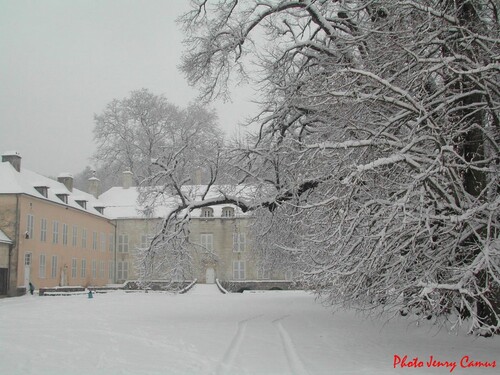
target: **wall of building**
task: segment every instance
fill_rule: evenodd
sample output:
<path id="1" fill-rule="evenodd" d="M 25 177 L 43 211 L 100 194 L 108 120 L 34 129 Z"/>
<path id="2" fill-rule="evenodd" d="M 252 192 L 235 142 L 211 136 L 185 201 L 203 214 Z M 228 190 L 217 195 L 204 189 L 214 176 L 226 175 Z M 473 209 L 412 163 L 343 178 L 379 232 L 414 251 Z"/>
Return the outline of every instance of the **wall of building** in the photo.
<path id="1" fill-rule="evenodd" d="M 244 272 L 239 274 L 246 279 L 257 279 L 256 265 L 248 232 L 249 219 L 245 217 L 219 218 L 192 218 L 190 224 L 190 242 L 194 244 L 192 248 L 194 277 L 201 283 L 207 282 L 207 269 L 212 268 L 214 272 L 214 277 L 223 280 L 234 280 L 234 261 L 244 262 Z M 121 283 L 127 280 L 135 280 L 139 277 L 136 267 L 136 250 L 150 243 L 144 243 L 143 236 L 151 236 L 155 234 L 162 219 L 149 220 L 145 219 L 116 219 L 116 255 L 117 273 L 116 282 Z M 212 235 L 213 252 L 208 251 L 202 247 L 201 235 Z M 245 244 L 239 247 L 241 251 L 235 251 L 235 233 L 244 236 Z M 126 239 L 126 251 L 120 251 L 120 242 Z"/>
<path id="2" fill-rule="evenodd" d="M 9 244 L 0 242 L 0 268 L 8 268 L 9 262 Z"/>
<path id="3" fill-rule="evenodd" d="M 136 252 L 138 248 L 144 247 L 143 236 L 150 236 L 156 233 L 157 227 L 161 223 L 161 219 L 137 219 L 118 219 L 114 221 L 116 228 L 116 253 L 115 257 L 116 267 L 116 283 L 122 283 L 128 280 L 137 280 L 139 276 L 136 267 Z M 123 245 L 120 245 L 121 241 L 120 236 L 123 241 Z"/>
<path id="4" fill-rule="evenodd" d="M 114 240 L 114 227 L 109 220 L 74 208 L 26 195 L 20 195 L 18 204 L 19 208 L 19 224 L 15 239 L 17 266 L 14 270 L 16 279 L 15 284 L 19 289 L 25 286 L 30 281 L 38 288 L 70 285 L 75 286 L 104 285 L 112 281 Z M 4 230 L 8 236 L 12 235 Z"/>
<path id="5" fill-rule="evenodd" d="M 235 279 L 234 262 L 240 262 L 239 271 L 236 277 L 240 277 L 244 279 L 254 279 L 257 277 L 256 270 L 256 262 L 255 257 L 252 251 L 252 245 L 248 231 L 249 219 L 246 217 L 230 217 L 226 218 L 216 217 L 211 218 L 192 218 L 190 224 L 190 242 L 201 245 L 194 247 L 196 269 L 195 270 L 198 280 L 203 283 L 207 282 L 207 268 L 213 268 L 215 272 L 215 278 L 222 280 L 231 280 Z M 213 251 L 215 258 L 202 248 L 202 235 L 208 235 L 213 236 Z M 244 238 L 244 242 L 239 247 L 235 241 L 238 242 L 237 236 Z"/>
<path id="6" fill-rule="evenodd" d="M 266 274 L 258 272 L 258 261 L 252 247 L 251 234 L 249 229 L 251 218 L 246 216 L 237 217 L 192 217 L 189 226 L 189 239 L 192 244 L 191 248 L 193 259 L 192 274 L 186 273 L 185 277 L 198 279 L 199 283 L 213 282 L 216 277 L 222 281 L 269 280 L 285 280 L 285 275 L 277 270 Z M 139 278 L 136 253 L 137 249 L 149 246 L 149 242 L 145 242 L 144 236 L 149 236 L 149 240 L 157 232 L 159 224 L 163 223 L 161 219 L 132 219 L 115 219 L 116 229 L 116 282 L 122 283 L 128 280 L 135 280 Z M 210 234 L 212 238 L 212 252 L 203 247 L 207 242 L 201 238 Z M 243 236 L 244 244 L 237 245 Z"/>

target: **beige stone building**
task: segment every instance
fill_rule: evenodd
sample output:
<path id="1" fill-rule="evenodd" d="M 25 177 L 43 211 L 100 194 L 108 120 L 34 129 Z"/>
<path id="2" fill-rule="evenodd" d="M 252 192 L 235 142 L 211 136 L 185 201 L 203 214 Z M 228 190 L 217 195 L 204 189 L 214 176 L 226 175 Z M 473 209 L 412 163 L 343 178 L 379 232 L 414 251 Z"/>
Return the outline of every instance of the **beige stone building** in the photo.
<path id="1" fill-rule="evenodd" d="M 266 274 L 258 272 L 248 229 L 251 217 L 242 213 L 238 207 L 231 205 L 210 207 L 194 210 L 191 214 L 191 218 L 189 226 L 189 238 L 192 245 L 193 267 L 178 275 L 178 280 L 196 279 L 201 283 L 215 283 L 216 279 L 227 281 L 265 279 Z M 124 174 L 124 186 L 111 188 L 99 197 L 100 201 L 106 206 L 106 213 L 116 226 L 116 281 L 136 280 L 138 276 L 136 265 L 137 261 L 136 250 L 148 247 L 151 240 L 169 209 L 168 204 L 156 206 L 153 211 L 146 212 L 138 203 L 139 191 L 137 187 L 132 186 L 130 171 Z M 197 184 L 197 186 L 187 186 L 184 188 L 196 196 L 196 191 L 205 187 Z M 215 196 L 220 186 L 212 186 L 210 194 Z"/>
<path id="2" fill-rule="evenodd" d="M 114 240 L 115 228 L 113 224 L 105 215 L 103 204 L 92 195 L 73 188 L 73 178 L 67 174 L 61 174 L 56 181 L 21 167 L 21 156 L 13 151 L 2 155 L 0 166 L 0 231 L 0 269 L 4 269 L 7 254 L 8 271 L 0 271 L 0 274 L 8 273 L 8 284 L 4 291 L 9 295 L 16 295 L 24 293 L 30 281 L 37 288 L 63 286 L 98 286 L 107 284 L 114 280 Z"/>

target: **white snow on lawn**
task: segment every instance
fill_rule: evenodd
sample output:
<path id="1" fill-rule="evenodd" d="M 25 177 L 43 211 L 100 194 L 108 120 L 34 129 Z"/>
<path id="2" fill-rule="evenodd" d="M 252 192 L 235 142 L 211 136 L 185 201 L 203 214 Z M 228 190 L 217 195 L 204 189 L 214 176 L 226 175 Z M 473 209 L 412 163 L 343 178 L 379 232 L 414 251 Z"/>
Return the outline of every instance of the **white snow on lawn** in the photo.
<path id="1" fill-rule="evenodd" d="M 385 324 L 381 321 L 364 319 L 351 312 L 333 312 L 315 301 L 314 296 L 305 292 L 292 291 L 261 292 L 223 295 L 216 292 L 215 286 L 199 285 L 186 294 L 114 292 L 96 295 L 91 300 L 86 295 L 49 297 L 27 296 L 0 300 L 0 374 L 14 375 L 19 374 L 66 374 L 263 374 L 450 374 L 450 367 L 427 367 L 430 356 L 440 361 L 457 362 L 457 367 L 452 374 L 498 374 L 498 368 L 460 368 L 460 359 L 466 355 L 475 361 L 491 362 L 500 360 L 500 341 L 498 337 L 486 339 L 464 334 L 450 334 L 432 326 L 418 327 L 407 319 L 399 318 Z M 393 368 L 394 355 L 408 355 L 408 363 L 416 357 L 424 363 L 421 368 Z"/>

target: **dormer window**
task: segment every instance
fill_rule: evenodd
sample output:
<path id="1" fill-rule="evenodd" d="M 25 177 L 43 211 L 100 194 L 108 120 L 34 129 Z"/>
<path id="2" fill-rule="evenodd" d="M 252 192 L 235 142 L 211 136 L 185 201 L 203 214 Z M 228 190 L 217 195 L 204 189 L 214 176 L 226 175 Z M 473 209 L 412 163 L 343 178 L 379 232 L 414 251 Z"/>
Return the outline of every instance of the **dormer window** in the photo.
<path id="1" fill-rule="evenodd" d="M 202 210 L 201 217 L 206 218 L 210 218 L 214 217 L 214 213 L 213 209 L 209 207 L 204 207 L 206 208 L 202 208 Z"/>
<path id="2" fill-rule="evenodd" d="M 87 207 L 87 201 L 85 200 L 76 200 L 74 201 L 82 207 L 82 208 L 86 209 Z"/>
<path id="3" fill-rule="evenodd" d="M 43 197 L 47 198 L 48 196 L 48 187 L 46 186 L 35 186 L 35 188 L 39 194 L 40 193 Z"/>
<path id="4" fill-rule="evenodd" d="M 103 206 L 98 206 L 94 207 L 99 213 L 103 215 L 104 213 L 104 211 L 105 207 Z"/>
<path id="5" fill-rule="evenodd" d="M 222 212 L 222 216 L 223 218 L 227 218 L 234 217 L 235 215 L 235 213 L 234 208 L 230 207 L 223 207 Z"/>
<path id="6" fill-rule="evenodd" d="M 56 195 L 60 200 L 66 204 L 68 203 L 68 194 L 56 194 Z"/>

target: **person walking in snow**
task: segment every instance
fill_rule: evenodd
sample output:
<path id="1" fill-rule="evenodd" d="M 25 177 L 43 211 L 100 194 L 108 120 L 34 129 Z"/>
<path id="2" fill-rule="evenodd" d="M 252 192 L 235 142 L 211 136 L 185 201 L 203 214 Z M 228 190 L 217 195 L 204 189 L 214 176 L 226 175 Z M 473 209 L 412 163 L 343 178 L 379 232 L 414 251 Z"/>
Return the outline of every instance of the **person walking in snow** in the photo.
<path id="1" fill-rule="evenodd" d="M 33 284 L 30 282 L 29 281 L 29 286 L 30 294 L 33 295 L 34 293 L 35 288 Z"/>

